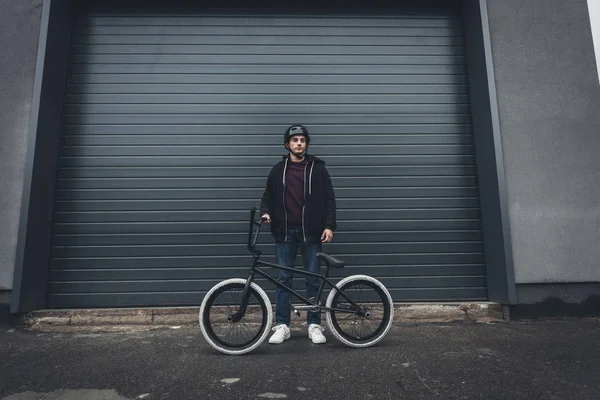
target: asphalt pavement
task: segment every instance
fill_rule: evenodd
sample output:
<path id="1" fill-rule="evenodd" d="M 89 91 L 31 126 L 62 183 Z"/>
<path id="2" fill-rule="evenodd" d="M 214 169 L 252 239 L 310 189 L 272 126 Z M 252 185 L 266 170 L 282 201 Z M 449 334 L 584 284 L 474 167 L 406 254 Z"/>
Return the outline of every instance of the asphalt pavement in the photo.
<path id="1" fill-rule="evenodd" d="M 179 327 L 146 331 L 128 331 L 120 333 L 91 333 L 87 332 L 48 333 L 32 332 L 6 325 L 0 327 L 0 400 L 35 400 L 210 399 L 555 399 L 600 399 L 600 319 L 571 319 L 556 321 L 527 321 L 503 323 L 405 324 L 394 326 L 386 338 L 375 347 L 355 350 L 339 343 L 326 331 L 328 342 L 322 345 L 311 344 L 304 329 L 293 329 L 291 339 L 280 345 L 264 344 L 252 353 L 242 356 L 227 356 L 216 352 L 206 344 L 198 327 Z"/>

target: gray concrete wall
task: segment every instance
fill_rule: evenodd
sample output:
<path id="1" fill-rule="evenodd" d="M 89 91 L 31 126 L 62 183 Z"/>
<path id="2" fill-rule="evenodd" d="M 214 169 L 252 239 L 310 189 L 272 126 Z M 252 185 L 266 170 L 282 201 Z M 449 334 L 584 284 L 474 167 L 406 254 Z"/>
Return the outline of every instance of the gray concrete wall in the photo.
<path id="1" fill-rule="evenodd" d="M 39 36 L 42 0 L 0 0 L 0 177 L 0 292 L 12 289 L 20 212 L 20 206 L 23 184 L 29 120 Z M 1 298 L 6 299 L 5 293 Z"/>
<path id="2" fill-rule="evenodd" d="M 600 168 L 600 92 L 586 0 L 489 0 L 488 5 L 506 173 L 516 278 L 517 283 L 600 282 Z M 0 1 L 0 142 L 0 291 L 11 289 L 13 276 L 27 140 L 42 0 Z"/>
<path id="3" fill-rule="evenodd" d="M 498 98 L 501 133 L 506 175 L 516 283 L 600 282 L 600 91 L 586 0 L 488 0 L 488 7 Z"/>

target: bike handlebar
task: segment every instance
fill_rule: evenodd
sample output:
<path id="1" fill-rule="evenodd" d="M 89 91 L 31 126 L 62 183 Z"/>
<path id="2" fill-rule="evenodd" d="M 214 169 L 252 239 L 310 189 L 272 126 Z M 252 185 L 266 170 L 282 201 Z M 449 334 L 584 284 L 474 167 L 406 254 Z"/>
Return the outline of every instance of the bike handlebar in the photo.
<path id="1" fill-rule="evenodd" d="M 256 244 L 261 227 L 263 222 L 262 218 L 257 222 L 255 221 L 257 208 L 253 207 L 250 213 L 250 218 L 248 238 L 248 243 L 247 247 L 250 252 L 258 256 L 262 253 L 256 249 Z M 255 224 L 257 227 L 255 234 L 254 232 L 254 228 Z"/>

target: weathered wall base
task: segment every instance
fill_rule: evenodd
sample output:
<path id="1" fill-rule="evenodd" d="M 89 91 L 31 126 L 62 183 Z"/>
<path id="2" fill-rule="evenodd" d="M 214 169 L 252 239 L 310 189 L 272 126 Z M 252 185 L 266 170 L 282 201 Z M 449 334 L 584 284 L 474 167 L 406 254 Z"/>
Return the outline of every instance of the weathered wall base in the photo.
<path id="1" fill-rule="evenodd" d="M 518 305 L 511 307 L 510 315 L 511 319 L 532 318 L 557 317 L 577 317 L 600 316 L 600 283 L 566 283 L 564 284 L 525 284 L 517 285 L 517 289 Z"/>

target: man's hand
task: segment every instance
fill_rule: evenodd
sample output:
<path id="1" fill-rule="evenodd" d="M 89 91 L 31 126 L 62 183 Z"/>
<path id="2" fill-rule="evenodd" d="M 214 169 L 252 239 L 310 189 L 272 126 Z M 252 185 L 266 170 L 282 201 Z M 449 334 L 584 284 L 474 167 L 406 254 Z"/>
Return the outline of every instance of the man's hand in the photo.
<path id="1" fill-rule="evenodd" d="M 328 243 L 332 242 L 333 238 L 333 231 L 329 229 L 325 229 L 322 234 L 321 239 L 322 242 L 324 243 Z"/>
<path id="2" fill-rule="evenodd" d="M 271 223 L 271 219 L 269 214 L 265 214 L 260 218 L 262 219 L 264 223 L 269 224 Z"/>

